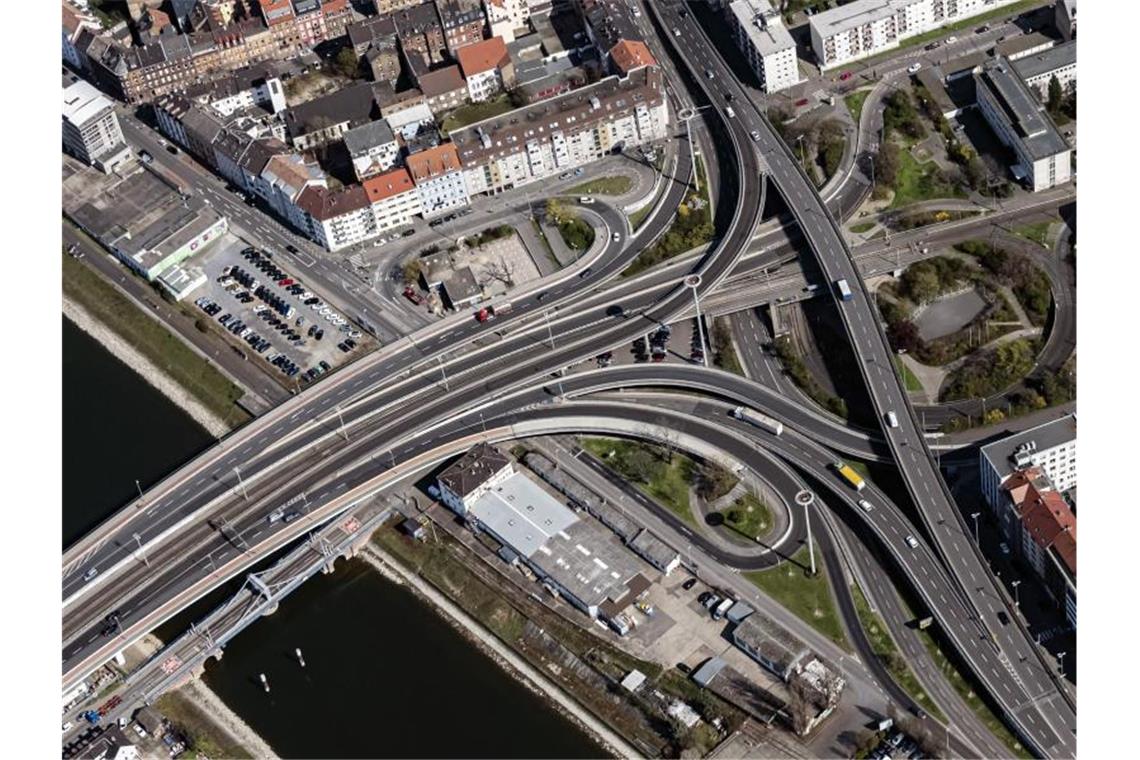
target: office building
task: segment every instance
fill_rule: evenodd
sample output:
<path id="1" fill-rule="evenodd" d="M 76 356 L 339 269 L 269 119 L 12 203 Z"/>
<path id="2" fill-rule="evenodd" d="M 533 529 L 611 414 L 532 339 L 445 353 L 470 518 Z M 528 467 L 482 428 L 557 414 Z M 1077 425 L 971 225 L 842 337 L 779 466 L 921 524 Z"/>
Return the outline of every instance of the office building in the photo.
<path id="1" fill-rule="evenodd" d="M 978 108 L 1001 142 L 1013 150 L 1017 160 L 1011 169 L 1013 176 L 1035 193 L 1069 182 L 1071 174 L 1070 148 L 1033 94 L 1006 59 L 999 58 L 985 63 L 981 72 L 974 75 Z"/>
<path id="2" fill-rule="evenodd" d="M 738 47 L 745 57 L 765 92 L 772 93 L 794 85 L 800 81 L 795 43 L 785 26 L 778 10 L 774 9 L 767 0 L 735 0 L 727 6 L 726 13 Z"/>
<path id="3" fill-rule="evenodd" d="M 812 16 L 809 23 L 812 48 L 821 69 L 825 70 L 897 48 L 902 40 L 993 10 L 1017 0 L 856 0 L 855 1 Z"/>
<path id="4" fill-rule="evenodd" d="M 1069 41 L 1033 55 L 1022 58 L 1013 63 L 1014 69 L 1029 88 L 1034 91 L 1037 97 L 1044 102 L 1047 98 L 1049 84 L 1053 77 L 1056 77 L 1064 93 L 1070 93 L 1075 89 L 1077 73 L 1076 60 L 1076 41 Z"/>
<path id="5" fill-rule="evenodd" d="M 64 76 L 62 93 L 62 135 L 64 148 L 78 159 L 105 172 L 109 172 L 130 158 L 130 149 L 126 144 L 112 102 L 87 82 L 71 76 Z"/>

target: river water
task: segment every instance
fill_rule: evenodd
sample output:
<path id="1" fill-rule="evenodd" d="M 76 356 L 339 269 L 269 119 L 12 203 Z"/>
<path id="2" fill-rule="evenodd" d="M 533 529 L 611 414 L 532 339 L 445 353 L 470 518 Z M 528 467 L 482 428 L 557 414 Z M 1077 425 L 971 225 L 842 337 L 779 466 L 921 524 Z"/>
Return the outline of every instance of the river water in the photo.
<path id="1" fill-rule="evenodd" d="M 587 735 L 489 660 L 410 592 L 383 579 L 362 561 L 339 562 L 335 573 L 314 578 L 284 601 L 276 613 L 253 624 L 229 644 L 221 661 L 208 665 L 205 682 L 283 757 L 590 757 L 602 752 Z M 211 444 L 210 435 L 93 339 L 63 319 L 64 506 L 62 543 L 65 547 L 133 497 L 136 477 L 144 488 Z M 257 678 L 264 672 L 272 690 L 266 695 Z M 293 652 L 301 647 L 307 666 L 302 669 Z"/>

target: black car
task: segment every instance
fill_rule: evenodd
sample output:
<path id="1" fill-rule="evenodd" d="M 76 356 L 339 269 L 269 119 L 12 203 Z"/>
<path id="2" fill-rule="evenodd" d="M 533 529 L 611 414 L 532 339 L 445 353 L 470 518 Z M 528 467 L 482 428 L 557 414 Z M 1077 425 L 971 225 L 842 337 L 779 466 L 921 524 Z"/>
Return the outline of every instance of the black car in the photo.
<path id="1" fill-rule="evenodd" d="M 331 365 L 326 361 L 323 360 L 319 362 L 320 367 L 326 371 L 331 370 Z"/>
<path id="2" fill-rule="evenodd" d="M 402 235 L 404 237 L 410 237 L 414 235 L 415 234 L 415 230 L 414 229 L 410 229 L 405 231 Z"/>
<path id="3" fill-rule="evenodd" d="M 682 585 L 683 590 L 690 590 L 695 586 L 697 582 L 697 578 L 691 578 Z"/>
<path id="4" fill-rule="evenodd" d="M 589 277 L 592 273 L 592 268 L 587 266 L 579 275 L 580 278 L 584 278 Z"/>
<path id="5" fill-rule="evenodd" d="M 701 593 L 698 597 L 697 601 L 702 605 L 706 603 L 713 595 L 711 591 L 706 591 Z"/>
<path id="6" fill-rule="evenodd" d="M 299 250 L 294 246 L 290 244 L 289 244 L 287 245 L 286 246 L 286 250 L 292 253 L 297 254 L 299 253 Z"/>
<path id="7" fill-rule="evenodd" d="M 998 611 L 997 614 L 1000 623 L 1004 626 L 1009 624 L 1010 620 L 1006 613 L 1003 611 Z"/>
<path id="8" fill-rule="evenodd" d="M 540 302 L 544 300 L 548 295 L 548 291 L 543 291 L 536 296 L 536 301 Z"/>

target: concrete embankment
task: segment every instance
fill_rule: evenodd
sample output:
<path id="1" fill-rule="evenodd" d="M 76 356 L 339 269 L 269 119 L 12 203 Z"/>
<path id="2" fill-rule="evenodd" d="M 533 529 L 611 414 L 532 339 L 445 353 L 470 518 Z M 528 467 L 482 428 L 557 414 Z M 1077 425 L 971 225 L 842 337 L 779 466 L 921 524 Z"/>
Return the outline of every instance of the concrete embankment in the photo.
<path id="1" fill-rule="evenodd" d="M 188 414 L 214 436 L 220 436 L 229 432 L 230 428 L 223 420 L 207 408 L 173 379 L 113 331 L 98 320 L 79 304 L 64 295 L 63 300 L 63 314 L 78 327 L 95 339 L 112 354 L 132 368 L 150 384 Z"/>
<path id="2" fill-rule="evenodd" d="M 588 733 L 610 756 L 627 758 L 640 757 L 640 753 L 626 741 L 566 694 L 555 684 L 430 584 L 407 569 L 395 559 L 374 544 L 369 542 L 358 555 L 389 579 L 400 579 L 443 614 L 444 618 L 475 642 L 481 650 L 507 671 L 512 673 L 527 687 L 555 703 L 563 714 Z"/>

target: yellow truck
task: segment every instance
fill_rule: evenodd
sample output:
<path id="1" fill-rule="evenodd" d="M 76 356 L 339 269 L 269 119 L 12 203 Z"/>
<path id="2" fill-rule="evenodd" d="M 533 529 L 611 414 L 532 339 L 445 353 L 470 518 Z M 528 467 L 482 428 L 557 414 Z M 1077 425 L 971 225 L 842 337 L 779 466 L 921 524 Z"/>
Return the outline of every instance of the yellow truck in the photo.
<path id="1" fill-rule="evenodd" d="M 865 488 L 866 484 L 862 477 L 850 466 L 840 461 L 836 461 L 832 465 L 839 475 L 858 491 L 862 491 Z"/>

